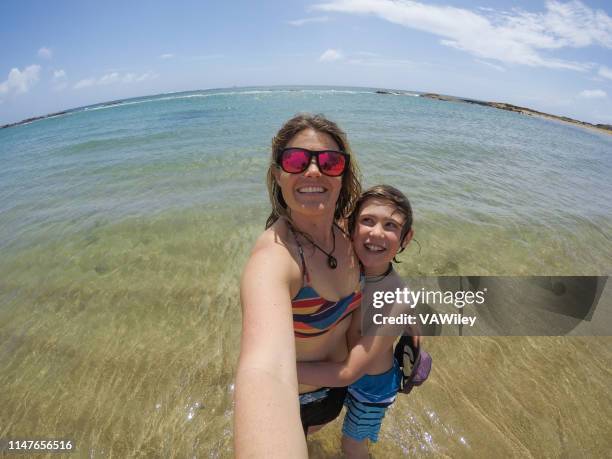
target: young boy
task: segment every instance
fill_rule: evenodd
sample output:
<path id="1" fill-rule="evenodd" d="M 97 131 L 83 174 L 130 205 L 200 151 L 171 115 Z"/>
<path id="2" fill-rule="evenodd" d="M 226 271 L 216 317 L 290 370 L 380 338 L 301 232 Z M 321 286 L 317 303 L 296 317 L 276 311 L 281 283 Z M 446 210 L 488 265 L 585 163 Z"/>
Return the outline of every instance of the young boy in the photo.
<path id="1" fill-rule="evenodd" d="M 403 291 L 406 285 L 393 269 L 391 262 L 397 254 L 405 248 L 415 234 L 412 228 L 412 211 L 408 198 L 392 186 L 380 185 L 371 188 L 362 194 L 349 221 L 349 227 L 353 240 L 353 247 L 363 267 L 366 277 L 366 284 L 363 291 L 362 308 L 354 313 L 347 337 L 350 351 L 346 360 L 340 363 L 322 362 L 298 363 L 298 378 L 301 383 L 332 387 L 350 385 L 345 402 L 347 409 L 343 427 L 342 449 L 349 458 L 368 458 L 368 439 L 376 443 L 386 408 L 393 403 L 400 386 L 401 372 L 393 354 L 393 345 L 396 338 L 407 331 L 405 325 L 380 324 L 380 317 L 399 316 L 410 311 L 410 303 L 392 301 L 381 306 L 380 298 L 387 292 Z M 414 345 L 418 346 L 419 338 L 415 330 L 410 330 Z"/>

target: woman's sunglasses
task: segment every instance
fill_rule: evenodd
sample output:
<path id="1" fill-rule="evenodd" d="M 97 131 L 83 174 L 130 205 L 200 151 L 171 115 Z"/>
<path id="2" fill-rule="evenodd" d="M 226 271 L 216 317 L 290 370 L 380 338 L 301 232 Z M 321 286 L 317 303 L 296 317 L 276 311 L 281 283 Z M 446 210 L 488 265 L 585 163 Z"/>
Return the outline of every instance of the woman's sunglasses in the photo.
<path id="1" fill-rule="evenodd" d="M 349 161 L 349 155 L 343 152 L 331 150 L 317 151 L 313 151 L 302 148 L 286 148 L 281 151 L 277 162 L 286 173 L 297 174 L 304 172 L 309 166 L 314 155 L 315 157 L 317 166 L 320 172 L 328 176 L 335 177 L 341 176 L 347 168 Z"/>

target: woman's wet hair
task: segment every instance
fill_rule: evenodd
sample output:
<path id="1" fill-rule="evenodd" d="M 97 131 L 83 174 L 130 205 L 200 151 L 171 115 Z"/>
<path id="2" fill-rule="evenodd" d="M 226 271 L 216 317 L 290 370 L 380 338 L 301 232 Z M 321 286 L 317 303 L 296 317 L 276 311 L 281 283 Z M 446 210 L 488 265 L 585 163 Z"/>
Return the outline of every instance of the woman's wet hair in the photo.
<path id="1" fill-rule="evenodd" d="M 364 204 L 370 199 L 376 199 L 387 202 L 393 206 L 404 218 L 404 222 L 402 226 L 400 239 L 403 243 L 405 236 L 409 233 L 412 228 L 413 218 L 412 208 L 409 200 L 401 191 L 394 187 L 389 185 L 376 185 L 363 192 L 357 201 L 353 212 L 349 217 L 348 223 L 351 236 L 356 226 L 359 214 Z M 402 247 L 397 253 L 401 253 L 405 247 Z"/>
<path id="2" fill-rule="evenodd" d="M 361 187 L 359 179 L 359 170 L 350 148 L 346 134 L 337 124 L 320 114 L 301 113 L 295 116 L 286 122 L 272 140 L 272 150 L 267 175 L 267 185 L 272 211 L 266 222 L 266 228 L 268 228 L 281 217 L 289 218 L 287 205 L 282 195 L 282 191 L 274 176 L 274 170 L 277 166 L 277 159 L 289 142 L 300 132 L 306 129 L 312 129 L 318 132 L 327 134 L 335 141 L 340 150 L 351 156 L 348 166 L 342 177 L 342 184 L 339 196 L 334 211 L 334 220 L 339 221 L 344 218 L 349 218 L 361 192 Z"/>

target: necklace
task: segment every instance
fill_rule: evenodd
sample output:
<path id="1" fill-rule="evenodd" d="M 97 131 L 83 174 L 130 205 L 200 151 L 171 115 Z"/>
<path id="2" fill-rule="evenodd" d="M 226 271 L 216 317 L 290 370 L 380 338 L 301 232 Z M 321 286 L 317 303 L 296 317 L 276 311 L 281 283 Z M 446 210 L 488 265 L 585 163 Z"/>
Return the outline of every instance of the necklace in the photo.
<path id="1" fill-rule="evenodd" d="M 333 246 L 331 252 L 327 252 L 319 246 L 309 237 L 304 234 L 303 235 L 311 244 L 327 256 L 327 263 L 330 269 L 334 270 L 337 266 L 337 259 L 332 255 L 335 250 L 335 233 L 332 226 L 332 230 Z"/>
<path id="2" fill-rule="evenodd" d="M 375 276 L 366 276 L 366 283 L 376 283 L 381 281 L 387 277 L 392 271 L 394 266 L 390 263 L 389 262 L 389 266 L 385 273 L 381 275 Z"/>
<path id="3" fill-rule="evenodd" d="M 311 237 L 301 231 L 297 231 L 310 243 L 316 248 L 327 256 L 327 263 L 329 268 L 333 270 L 337 268 L 337 260 L 332 254 L 334 253 L 336 244 L 335 237 L 335 233 L 332 225 L 332 232 L 333 246 L 331 251 L 327 252 L 314 242 Z M 289 226 L 295 235 L 296 229 L 295 231 L 293 227 L 289 222 Z"/>

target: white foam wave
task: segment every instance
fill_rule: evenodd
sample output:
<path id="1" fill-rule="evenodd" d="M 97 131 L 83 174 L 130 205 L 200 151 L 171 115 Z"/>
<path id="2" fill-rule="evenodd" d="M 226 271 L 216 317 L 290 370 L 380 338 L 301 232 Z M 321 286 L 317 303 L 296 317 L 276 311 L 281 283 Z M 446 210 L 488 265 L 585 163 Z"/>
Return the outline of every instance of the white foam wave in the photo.
<path id="1" fill-rule="evenodd" d="M 196 98 L 204 98 L 220 96 L 258 95 L 263 94 L 288 93 L 301 93 L 324 94 L 336 93 L 341 94 L 372 94 L 374 91 L 364 91 L 346 90 L 328 89 L 324 90 L 318 89 L 271 89 L 269 90 L 226 91 L 211 93 L 201 93 L 160 97 L 153 98 L 134 101 L 129 101 L 105 105 L 90 107 L 86 107 L 81 111 L 94 111 L 114 108 L 124 106 L 172 100 Z"/>

